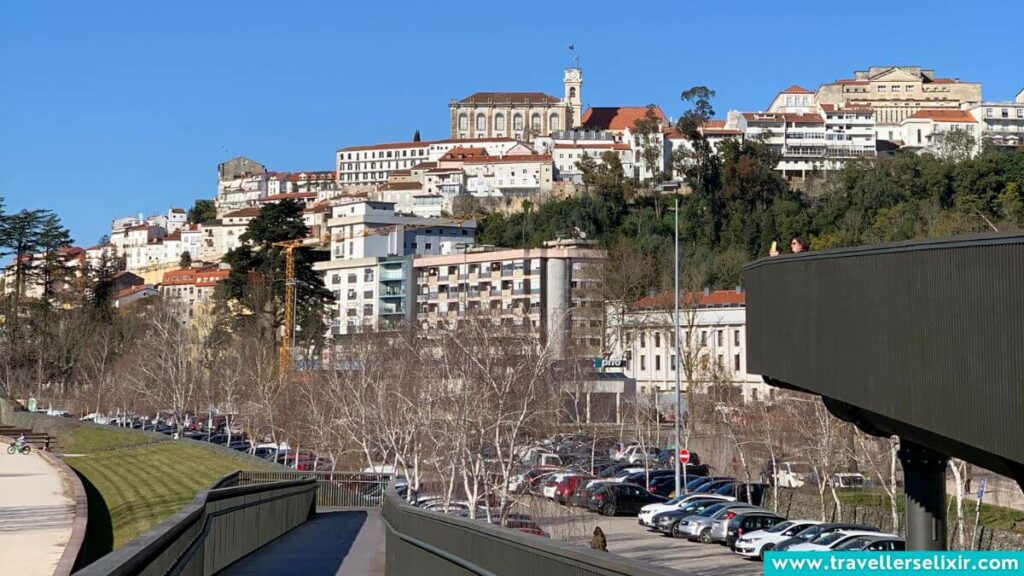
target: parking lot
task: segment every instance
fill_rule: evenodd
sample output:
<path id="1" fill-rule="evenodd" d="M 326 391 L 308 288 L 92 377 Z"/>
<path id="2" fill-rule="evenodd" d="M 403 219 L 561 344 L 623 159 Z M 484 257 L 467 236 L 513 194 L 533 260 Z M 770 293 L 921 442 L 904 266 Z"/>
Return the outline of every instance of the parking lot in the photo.
<path id="1" fill-rule="evenodd" d="M 600 526 L 606 535 L 608 550 L 613 553 L 692 574 L 737 575 L 747 575 L 762 574 L 762 563 L 735 556 L 727 547 L 716 544 L 702 544 L 681 539 L 674 539 L 649 530 L 637 524 L 636 516 L 605 517 L 580 509 L 559 505 L 538 497 L 525 497 L 519 504 L 524 512 L 528 511 L 543 529 L 553 538 L 588 546 L 595 526 Z"/>

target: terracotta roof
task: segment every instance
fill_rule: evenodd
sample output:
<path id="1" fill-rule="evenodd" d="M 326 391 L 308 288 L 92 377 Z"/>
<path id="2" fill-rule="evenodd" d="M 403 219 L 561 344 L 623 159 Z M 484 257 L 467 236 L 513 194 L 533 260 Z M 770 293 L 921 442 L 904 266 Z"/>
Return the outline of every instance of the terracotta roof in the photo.
<path id="1" fill-rule="evenodd" d="M 700 308 L 731 307 L 745 305 L 745 293 L 734 290 L 720 290 L 708 293 L 700 292 L 690 292 L 680 297 L 680 305 L 684 307 L 691 307 L 696 306 Z M 658 295 L 641 298 L 634 304 L 638 308 L 668 308 L 673 305 L 671 293 L 663 293 Z"/>
<path id="2" fill-rule="evenodd" d="M 411 169 L 400 169 L 398 170 L 393 170 L 389 172 L 389 177 L 402 176 L 407 176 L 411 175 Z"/>
<path id="3" fill-rule="evenodd" d="M 437 162 L 433 161 L 425 161 L 427 162 L 422 162 L 413 166 L 410 170 L 428 170 L 437 167 Z"/>
<path id="4" fill-rule="evenodd" d="M 171 241 L 181 241 L 181 230 L 177 230 L 165 236 L 164 240 Z"/>
<path id="5" fill-rule="evenodd" d="M 143 284 L 139 285 L 133 286 L 114 292 L 113 297 L 115 299 L 120 299 L 134 294 L 145 290 L 149 290 L 153 289 L 153 285 Z"/>
<path id="6" fill-rule="evenodd" d="M 459 138 L 431 141 L 430 144 L 440 144 L 463 143 L 474 143 L 478 144 L 484 142 L 515 142 L 515 138 L 499 137 L 491 137 L 487 138 L 481 138 L 477 139 L 469 138 Z"/>
<path id="7" fill-rule="evenodd" d="M 824 119 L 818 114 L 773 113 L 748 112 L 743 112 L 742 114 L 748 122 L 770 122 L 774 123 L 779 122 L 793 123 L 820 124 L 824 123 Z"/>
<path id="8" fill-rule="evenodd" d="M 486 149 L 477 147 L 454 147 L 446 153 L 440 158 L 441 161 L 462 160 L 473 158 L 486 157 L 488 154 Z"/>
<path id="9" fill-rule="evenodd" d="M 232 218 L 255 217 L 260 214 L 260 208 L 254 207 L 248 207 L 225 214 L 222 218 Z"/>
<path id="10" fill-rule="evenodd" d="M 401 149 L 426 147 L 433 143 L 432 141 L 423 141 L 419 142 L 404 142 L 388 143 L 369 145 L 360 145 L 347 147 L 339 149 L 338 152 L 359 151 L 385 149 Z"/>
<path id="11" fill-rule="evenodd" d="M 180 208 L 171 208 L 170 211 L 172 213 L 185 213 L 186 211 L 184 209 Z"/>
<path id="12" fill-rule="evenodd" d="M 163 285 L 194 285 L 198 287 L 207 286 L 213 286 L 218 282 L 227 278 L 231 271 L 210 267 L 206 268 L 190 268 L 170 271 L 163 273 Z"/>
<path id="13" fill-rule="evenodd" d="M 582 117 L 581 122 L 584 128 L 600 130 L 617 130 L 634 129 L 636 121 L 646 118 L 647 106 L 638 107 L 594 107 L 588 108 Z M 654 106 L 654 114 L 664 123 L 666 119 L 664 114 L 659 107 Z"/>
<path id="14" fill-rule="evenodd" d="M 459 104 L 483 104 L 506 103 L 555 104 L 560 103 L 561 100 L 552 96 L 539 92 L 477 92 L 459 101 Z"/>
<path id="15" fill-rule="evenodd" d="M 333 171 L 307 171 L 305 172 L 293 172 L 286 175 L 289 181 L 318 180 L 332 180 L 336 178 L 336 173 Z"/>
<path id="16" fill-rule="evenodd" d="M 86 251 L 103 250 L 110 248 L 114 248 L 113 244 L 107 241 L 106 243 L 94 245 L 85 249 Z"/>
<path id="17" fill-rule="evenodd" d="M 57 250 L 58 255 L 65 257 L 75 257 L 80 256 L 85 254 L 85 249 L 78 247 L 65 247 Z"/>
<path id="18" fill-rule="evenodd" d="M 261 202 L 270 202 L 287 199 L 307 199 L 316 198 L 318 194 L 315 192 L 293 192 L 291 193 L 284 193 L 269 195 L 258 200 Z"/>
<path id="19" fill-rule="evenodd" d="M 781 93 L 792 94 L 814 94 L 814 92 L 795 84 L 781 91 Z"/>
<path id="20" fill-rule="evenodd" d="M 744 131 L 731 128 L 726 128 L 727 120 L 721 119 L 710 119 L 702 126 L 702 131 L 704 134 L 727 135 L 742 135 Z"/>
<path id="21" fill-rule="evenodd" d="M 822 110 L 826 112 L 836 112 L 859 113 L 866 113 L 871 115 L 875 114 L 872 108 L 865 106 L 854 106 L 856 105 L 841 107 L 831 104 L 823 103 L 819 105 Z"/>
<path id="22" fill-rule="evenodd" d="M 938 122 L 965 123 L 976 123 L 977 120 L 969 111 L 956 109 L 920 109 L 906 119 L 929 119 Z"/>
<path id="23" fill-rule="evenodd" d="M 551 155 L 537 154 L 531 154 L 527 155 L 510 155 L 499 157 L 485 157 L 469 158 L 464 161 L 467 164 L 515 163 L 532 162 L 551 162 Z"/>
<path id="24" fill-rule="evenodd" d="M 303 213 L 310 213 L 308 214 L 330 212 L 332 207 L 328 202 L 321 202 L 311 207 L 305 209 Z"/>
<path id="25" fill-rule="evenodd" d="M 802 123 L 821 124 L 825 122 L 819 114 L 796 114 L 788 113 L 783 115 L 788 123 Z"/>

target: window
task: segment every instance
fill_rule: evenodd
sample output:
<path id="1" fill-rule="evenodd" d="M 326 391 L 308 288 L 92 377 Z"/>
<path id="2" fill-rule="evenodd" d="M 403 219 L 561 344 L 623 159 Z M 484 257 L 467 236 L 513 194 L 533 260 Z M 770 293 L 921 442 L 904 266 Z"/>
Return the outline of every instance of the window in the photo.
<path id="1" fill-rule="evenodd" d="M 914 92 L 915 87 L 912 85 L 906 85 L 905 88 L 905 92 L 910 93 Z"/>
<path id="2" fill-rule="evenodd" d="M 577 92 L 575 87 L 570 87 L 569 92 L 569 98 L 572 99 L 576 98 L 576 96 Z"/>
<path id="3" fill-rule="evenodd" d="M 539 113 L 535 113 L 531 116 L 530 123 L 530 127 L 535 131 L 541 131 L 541 116 Z"/>
<path id="4" fill-rule="evenodd" d="M 641 354 L 640 359 L 640 369 L 642 370 L 646 370 L 646 356 Z"/>
<path id="5" fill-rule="evenodd" d="M 877 92 L 880 93 L 885 93 L 887 87 L 884 85 L 878 85 L 877 88 Z"/>
<path id="6" fill-rule="evenodd" d="M 347 276 L 347 281 L 349 284 L 353 284 L 357 282 L 357 275 L 354 273 L 349 273 Z"/>
<path id="7" fill-rule="evenodd" d="M 900 92 L 900 86 L 898 85 L 893 85 L 891 88 L 891 92 L 896 93 L 896 92 Z"/>
<path id="8" fill-rule="evenodd" d="M 476 130 L 486 130 L 486 118 L 484 114 L 481 113 L 476 116 Z"/>
<path id="9" fill-rule="evenodd" d="M 740 346 L 740 331 L 738 330 L 734 330 L 734 346 Z"/>
<path id="10" fill-rule="evenodd" d="M 468 122 L 469 122 L 467 114 L 460 114 L 458 121 L 458 125 L 460 130 L 464 130 L 468 129 Z"/>
<path id="11" fill-rule="evenodd" d="M 1022 107 L 1016 109 L 1016 117 L 1019 118 L 1024 118 L 1024 107 Z"/>
<path id="12" fill-rule="evenodd" d="M 724 358 L 722 354 L 718 354 L 717 357 L 717 365 L 719 369 L 723 368 L 724 366 Z"/>
<path id="13" fill-rule="evenodd" d="M 671 354 L 670 359 L 670 370 L 675 371 L 676 369 L 676 356 Z"/>
<path id="14" fill-rule="evenodd" d="M 1001 108 L 1001 118 L 1009 118 L 1009 112 L 1007 108 L 1003 108 L 1002 110 Z"/>
<path id="15" fill-rule="evenodd" d="M 723 346 L 723 330 L 719 329 L 716 334 L 716 338 L 717 344 L 719 347 Z"/>
<path id="16" fill-rule="evenodd" d="M 551 114 L 549 118 L 549 131 L 555 131 L 560 130 L 560 125 L 559 118 L 557 114 Z"/>
<path id="17" fill-rule="evenodd" d="M 641 348 L 646 347 L 646 338 L 645 333 L 641 332 L 640 335 L 640 346 Z"/>
<path id="18" fill-rule="evenodd" d="M 518 131 L 523 129 L 523 118 L 520 114 L 516 114 L 513 118 L 513 129 Z"/>
<path id="19" fill-rule="evenodd" d="M 707 346 L 707 331 L 701 331 L 701 336 L 700 340 L 701 342 L 701 346 Z"/>
<path id="20" fill-rule="evenodd" d="M 985 117 L 988 118 L 992 118 L 993 116 L 993 109 L 991 108 L 986 108 L 985 113 Z"/>
<path id="21" fill-rule="evenodd" d="M 741 364 L 740 354 L 735 354 L 734 357 L 734 371 L 740 371 L 740 362 Z"/>
<path id="22" fill-rule="evenodd" d="M 660 348 L 661 346 L 661 336 L 659 332 L 654 333 L 654 347 L 656 348 Z"/>
<path id="23" fill-rule="evenodd" d="M 660 355 L 656 355 L 655 358 L 655 368 L 656 372 L 661 370 L 661 366 Z"/>
<path id="24" fill-rule="evenodd" d="M 499 113 L 495 117 L 494 123 L 496 131 L 505 131 L 505 119 L 504 115 Z"/>

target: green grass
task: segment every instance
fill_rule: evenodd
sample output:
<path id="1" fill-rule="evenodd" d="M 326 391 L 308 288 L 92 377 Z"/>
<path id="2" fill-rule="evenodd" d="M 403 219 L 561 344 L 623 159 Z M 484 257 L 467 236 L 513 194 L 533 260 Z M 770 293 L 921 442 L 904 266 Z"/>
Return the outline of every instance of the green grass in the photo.
<path id="1" fill-rule="evenodd" d="M 1009 530 L 1020 530 L 1019 523 L 1024 522 L 1024 511 L 1014 509 L 983 504 L 981 509 L 980 524 L 990 529 Z M 845 506 L 850 505 L 861 507 L 889 508 L 889 498 L 882 489 L 865 489 L 863 490 L 845 490 L 839 491 L 840 499 Z M 973 501 L 964 499 L 964 516 L 973 524 L 978 505 Z M 955 514 L 955 500 L 953 496 L 947 495 L 947 505 L 948 515 L 951 519 Z M 902 493 L 897 500 L 897 505 L 901 515 L 904 511 L 905 503 Z"/>
<path id="2" fill-rule="evenodd" d="M 84 425 L 63 428 L 58 435 L 58 444 L 66 454 L 77 454 L 64 460 L 81 476 L 89 498 L 89 520 L 86 539 L 87 559 L 92 560 L 146 532 L 179 510 L 201 491 L 226 474 L 236 470 L 281 469 L 275 465 L 256 458 L 190 440 L 172 440 L 165 436 L 150 434 L 108 426 Z"/>

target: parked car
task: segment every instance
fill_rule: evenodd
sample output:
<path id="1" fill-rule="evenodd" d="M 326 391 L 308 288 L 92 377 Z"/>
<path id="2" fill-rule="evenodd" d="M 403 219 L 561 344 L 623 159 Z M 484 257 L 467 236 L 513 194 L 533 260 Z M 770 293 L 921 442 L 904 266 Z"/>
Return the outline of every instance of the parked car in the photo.
<path id="1" fill-rule="evenodd" d="M 614 483 L 611 480 L 601 480 L 581 481 L 577 487 L 569 501 L 571 505 L 582 508 L 589 508 L 589 503 L 592 495 L 599 489 L 608 484 Z"/>
<path id="2" fill-rule="evenodd" d="M 868 484 L 867 479 L 861 473 L 837 473 L 832 476 L 832 483 L 837 488 L 863 488 Z"/>
<path id="3" fill-rule="evenodd" d="M 627 443 L 616 442 L 610 450 L 609 454 L 614 461 L 623 461 L 626 450 L 632 446 L 636 446 L 640 444 L 636 441 L 626 442 Z"/>
<path id="4" fill-rule="evenodd" d="M 721 487 L 713 493 L 715 494 L 733 496 L 738 501 L 747 502 L 754 505 L 760 505 L 768 485 L 760 483 L 747 483 L 737 482 L 731 485 L 726 485 Z"/>
<path id="5" fill-rule="evenodd" d="M 863 536 L 878 536 L 895 538 L 897 536 L 872 530 L 836 530 L 831 532 L 820 534 L 813 539 L 802 543 L 795 544 L 789 547 L 787 551 L 796 552 L 819 551 L 827 551 L 856 537 Z"/>
<path id="6" fill-rule="evenodd" d="M 731 501 L 731 497 L 725 497 L 716 495 L 696 494 L 684 494 L 684 495 L 674 498 L 663 503 L 650 504 L 643 507 L 638 514 L 638 523 L 644 526 L 650 527 L 654 527 L 653 517 L 659 513 L 671 511 L 684 508 L 689 502 L 697 500 L 704 500 L 714 502 L 720 502 Z"/>
<path id="7" fill-rule="evenodd" d="M 799 488 L 804 486 L 813 471 L 812 467 L 808 463 L 799 461 L 784 461 L 780 462 L 776 461 L 775 470 L 773 476 L 771 462 L 766 464 L 763 475 L 768 483 L 774 483 L 783 488 Z"/>
<path id="8" fill-rule="evenodd" d="M 835 551 L 905 551 L 905 540 L 889 535 L 884 536 L 870 535 L 861 535 L 847 540 L 832 548 Z"/>
<path id="9" fill-rule="evenodd" d="M 716 543 L 725 544 L 728 536 L 728 525 L 734 518 L 741 514 L 757 512 L 767 512 L 769 511 L 748 504 L 748 508 L 737 508 L 726 511 L 720 514 L 713 521 L 710 536 L 710 541 Z"/>
<path id="10" fill-rule="evenodd" d="M 738 554 L 745 557 L 764 559 L 764 553 L 775 549 L 777 544 L 792 537 L 811 526 L 824 523 L 817 520 L 789 520 L 776 524 L 770 528 L 748 532 L 738 538 L 734 550 Z"/>
<path id="11" fill-rule="evenodd" d="M 555 490 L 554 500 L 561 504 L 569 504 L 572 496 L 580 485 L 584 483 L 583 480 L 588 480 L 592 477 L 579 474 L 574 474 L 566 477 L 559 483 Z"/>
<path id="12" fill-rule="evenodd" d="M 684 518 L 700 513 L 711 506 L 721 503 L 720 500 L 704 498 L 696 498 L 685 503 L 680 507 L 673 509 L 660 512 L 653 515 L 651 519 L 652 528 L 657 531 L 675 537 L 682 537 L 678 530 L 679 522 Z"/>
<path id="13" fill-rule="evenodd" d="M 556 488 L 561 481 L 574 473 L 570 472 L 557 472 L 547 476 L 540 488 L 541 494 L 543 497 L 554 500 Z"/>
<path id="14" fill-rule="evenodd" d="M 735 484 L 735 479 L 731 478 L 722 478 L 710 481 L 702 484 L 697 488 L 693 490 L 693 492 L 702 493 L 714 493 L 724 486 Z"/>
<path id="15" fill-rule="evenodd" d="M 750 532 L 768 529 L 786 520 L 782 517 L 772 512 L 751 511 L 738 514 L 727 522 L 725 543 L 731 550 L 735 550 L 736 543 L 740 537 Z"/>
<path id="16" fill-rule="evenodd" d="M 638 486 L 623 484 L 610 483 L 602 486 L 594 492 L 588 503 L 588 509 L 598 512 L 603 515 L 612 516 L 623 514 L 637 514 L 643 506 L 653 503 L 666 501 L 664 497 L 657 496 Z"/>
<path id="17" fill-rule="evenodd" d="M 732 509 L 752 509 L 749 504 L 736 502 L 723 502 L 708 507 L 698 514 L 691 515 L 680 520 L 677 528 L 676 533 L 690 540 L 697 540 L 703 543 L 710 543 L 711 529 L 714 521 L 718 514 L 726 512 Z"/>
<path id="18" fill-rule="evenodd" d="M 627 448 L 622 455 L 621 460 L 634 464 L 648 462 L 653 464 L 658 458 L 661 452 L 658 448 L 650 446 L 645 448 L 639 445 L 634 445 Z"/>
<path id="19" fill-rule="evenodd" d="M 507 488 L 511 493 L 523 493 L 528 492 L 533 481 L 540 476 L 551 473 L 558 470 L 557 468 L 547 467 L 537 467 L 529 470 L 522 474 L 515 476 L 509 480 Z"/>
<path id="20" fill-rule="evenodd" d="M 787 551 L 790 547 L 800 544 L 811 541 L 822 534 L 833 532 L 840 530 L 855 530 L 867 532 L 879 532 L 877 527 L 865 525 L 848 523 L 820 523 L 808 527 L 789 538 L 776 544 L 775 550 L 780 551 Z"/>

